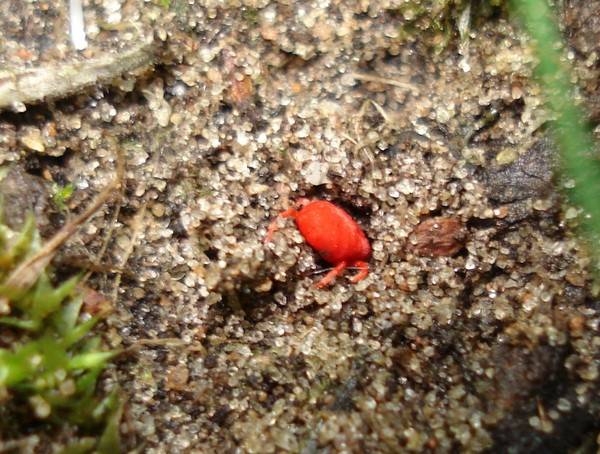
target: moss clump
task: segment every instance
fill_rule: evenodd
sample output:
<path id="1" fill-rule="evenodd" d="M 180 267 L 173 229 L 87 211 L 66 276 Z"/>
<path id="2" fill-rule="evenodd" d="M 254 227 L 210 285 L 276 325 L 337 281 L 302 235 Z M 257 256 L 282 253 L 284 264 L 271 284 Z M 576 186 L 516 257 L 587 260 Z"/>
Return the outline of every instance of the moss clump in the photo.
<path id="1" fill-rule="evenodd" d="M 41 432 L 69 425 L 67 432 L 74 435 L 66 444 L 77 452 L 118 450 L 118 422 L 122 408 L 116 390 L 101 397 L 96 390 L 99 375 L 117 352 L 104 350 L 100 337 L 90 335 L 91 331 L 102 315 L 91 316 L 82 312 L 82 298 L 76 290 L 77 277 L 66 280 L 57 286 L 52 285 L 51 270 L 43 269 L 29 288 L 17 288 L 7 285 L 11 272 L 40 249 L 42 244 L 33 216 L 29 216 L 20 232 L 15 232 L 0 221 L 0 313 L 0 382 L 0 439 L 16 438 L 21 433 L 32 434 L 32 428 L 39 428 Z"/>
<path id="2" fill-rule="evenodd" d="M 481 0 L 477 1 L 467 0 L 408 0 L 395 11 L 403 18 L 403 23 L 400 28 L 400 36 L 403 41 L 423 41 L 437 51 L 441 51 L 446 48 L 453 37 L 458 36 L 461 40 L 465 40 L 471 23 L 476 23 L 481 20 L 485 20 L 503 11 L 508 3 L 504 0 Z"/>
<path id="3" fill-rule="evenodd" d="M 55 183 L 52 188 L 52 197 L 55 204 L 58 209 L 63 212 L 67 210 L 66 202 L 71 198 L 74 191 L 74 186 L 70 183 L 64 186 L 61 186 Z"/>

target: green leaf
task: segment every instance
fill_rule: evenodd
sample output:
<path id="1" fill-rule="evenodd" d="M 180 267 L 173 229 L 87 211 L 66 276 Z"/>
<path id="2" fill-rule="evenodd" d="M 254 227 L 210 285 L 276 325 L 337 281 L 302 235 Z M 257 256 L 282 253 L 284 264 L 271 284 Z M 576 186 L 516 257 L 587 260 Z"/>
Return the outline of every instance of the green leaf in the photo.
<path id="1" fill-rule="evenodd" d="M 88 338 L 84 344 L 81 348 L 80 353 L 89 352 L 100 350 L 101 346 L 101 338 L 98 336 L 93 336 L 95 337 Z"/>
<path id="2" fill-rule="evenodd" d="M 66 184 L 68 185 L 62 186 L 55 184 L 53 186 L 53 200 L 58 209 L 62 211 L 66 211 L 67 207 L 66 208 L 66 203 L 71 197 L 74 191 L 74 185 L 71 183 Z"/>
<path id="3" fill-rule="evenodd" d="M 101 454 L 112 454 L 121 452 L 121 444 L 119 427 L 123 412 L 124 406 L 124 402 L 119 399 L 116 389 L 109 397 L 112 401 L 111 403 L 115 407 L 108 416 L 106 426 L 97 446 L 97 452 Z"/>
<path id="4" fill-rule="evenodd" d="M 91 397 L 95 391 L 96 381 L 101 371 L 100 367 L 95 369 L 92 369 L 83 374 L 76 382 L 76 392 L 81 395 L 85 398 Z"/>
<path id="5" fill-rule="evenodd" d="M 32 318 L 40 320 L 57 311 L 63 301 L 74 289 L 79 279 L 78 276 L 73 277 L 63 283 L 54 290 L 46 274 L 42 273 L 38 281 L 33 297 L 31 312 Z"/>
<path id="6" fill-rule="evenodd" d="M 59 334 L 63 336 L 75 327 L 79 316 L 83 300 L 80 296 L 78 296 L 68 301 L 62 308 L 62 309 L 53 316 L 52 320 Z"/>
<path id="7" fill-rule="evenodd" d="M 68 368 L 69 370 L 84 369 L 91 369 L 101 367 L 110 359 L 115 356 L 118 352 L 88 352 L 90 353 L 85 353 L 74 356 L 69 362 Z"/>
<path id="8" fill-rule="evenodd" d="M 10 378 L 15 372 L 11 370 L 11 356 L 10 358 L 11 353 L 4 349 L 0 349 L 0 387 L 5 387 L 8 383 Z"/>
<path id="9" fill-rule="evenodd" d="M 35 331 L 39 329 L 40 324 L 38 321 L 34 320 L 20 319 L 16 317 L 0 317 L 0 324 L 11 326 L 21 329 L 31 331 Z"/>
<path id="10" fill-rule="evenodd" d="M 25 255 L 34 248 L 31 247 L 35 244 L 35 238 L 37 234 L 35 219 L 34 215 L 30 213 L 27 218 L 23 227 L 19 235 L 8 252 L 9 256 L 14 259 Z"/>
<path id="11" fill-rule="evenodd" d="M 14 353 L 4 349 L 0 349 L 0 386 L 5 386 L 9 387 L 19 384 L 32 375 L 40 364 L 40 354 L 38 350 L 38 346 L 36 342 L 31 342 L 21 347 L 18 351 Z"/>
<path id="12" fill-rule="evenodd" d="M 59 340 L 48 334 L 44 336 L 37 341 L 39 345 L 39 349 L 43 359 L 44 370 L 49 373 L 53 373 L 59 369 L 67 371 L 69 363 L 69 353 L 64 349 Z"/>
<path id="13" fill-rule="evenodd" d="M 4 285 L 0 285 L 0 295 L 8 299 L 13 303 L 22 299 L 26 295 L 27 291 Z"/>
<path id="14" fill-rule="evenodd" d="M 88 453 L 92 451 L 96 444 L 96 439 L 91 437 L 87 437 L 78 440 L 71 443 L 60 451 L 58 452 L 61 454 L 84 454 Z"/>
<path id="15" fill-rule="evenodd" d="M 93 317 L 78 325 L 69 331 L 64 333 L 63 344 L 66 347 L 70 347 L 84 337 L 95 325 L 99 320 L 97 317 Z"/>
<path id="16" fill-rule="evenodd" d="M 103 418 L 108 415 L 116 409 L 119 403 L 118 390 L 115 388 L 97 404 L 92 413 L 92 417 L 97 420 L 101 420 Z"/>
<path id="17" fill-rule="evenodd" d="M 5 224 L 1 223 L 2 222 L 0 219 L 0 241 L 4 242 L 8 241 L 9 237 L 12 232 L 12 230 L 8 228 Z M 2 204 L 0 199 L 0 215 L 3 214 L 1 210 L 2 210 Z"/>

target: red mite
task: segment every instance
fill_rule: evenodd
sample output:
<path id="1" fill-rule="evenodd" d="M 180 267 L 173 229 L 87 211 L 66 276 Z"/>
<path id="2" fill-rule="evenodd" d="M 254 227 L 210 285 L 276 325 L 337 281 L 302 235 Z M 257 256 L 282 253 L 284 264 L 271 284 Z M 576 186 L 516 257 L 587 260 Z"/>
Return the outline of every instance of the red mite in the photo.
<path id="1" fill-rule="evenodd" d="M 363 231 L 353 218 L 343 209 L 327 201 L 317 200 L 300 199 L 297 204 L 301 209 L 290 208 L 281 213 L 278 218 L 294 218 L 300 232 L 308 244 L 318 252 L 320 256 L 335 267 L 316 284 L 316 288 L 323 288 L 329 284 L 348 267 L 354 267 L 359 269 L 358 273 L 350 279 L 353 284 L 367 277 L 368 273 L 368 260 L 371 253 L 370 244 Z M 277 229 L 276 219 L 269 225 L 265 242 L 269 242 Z"/>

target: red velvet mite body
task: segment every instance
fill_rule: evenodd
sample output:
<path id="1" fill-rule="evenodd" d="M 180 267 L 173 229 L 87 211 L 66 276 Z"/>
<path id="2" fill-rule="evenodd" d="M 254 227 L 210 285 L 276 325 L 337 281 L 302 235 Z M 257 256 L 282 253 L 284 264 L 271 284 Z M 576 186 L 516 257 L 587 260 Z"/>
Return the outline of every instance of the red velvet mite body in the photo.
<path id="1" fill-rule="evenodd" d="M 323 259 L 335 266 L 326 276 L 317 283 L 317 287 L 322 288 L 329 284 L 349 266 L 359 268 L 359 272 L 350 281 L 354 283 L 360 281 L 368 275 L 368 265 L 365 261 L 369 259 L 371 252 L 370 244 L 363 231 L 353 218 L 344 210 L 330 202 L 322 200 L 310 201 L 302 198 L 298 203 L 300 209 L 291 208 L 283 212 L 278 216 L 284 218 L 293 217 L 300 232 L 308 244 L 317 251 Z M 277 228 L 276 220 L 269 226 L 265 242 L 269 242 Z"/>

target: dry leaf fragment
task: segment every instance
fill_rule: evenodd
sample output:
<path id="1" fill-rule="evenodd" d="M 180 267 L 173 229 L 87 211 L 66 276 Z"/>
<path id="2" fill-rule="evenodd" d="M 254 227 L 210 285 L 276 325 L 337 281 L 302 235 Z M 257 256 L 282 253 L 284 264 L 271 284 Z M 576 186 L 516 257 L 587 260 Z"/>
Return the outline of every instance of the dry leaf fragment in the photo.
<path id="1" fill-rule="evenodd" d="M 412 234 L 414 239 L 411 245 L 412 251 L 418 255 L 425 256 L 452 256 L 461 250 L 464 245 L 466 233 L 463 225 L 458 219 L 449 217 L 435 217 L 422 222 L 415 228 Z"/>

